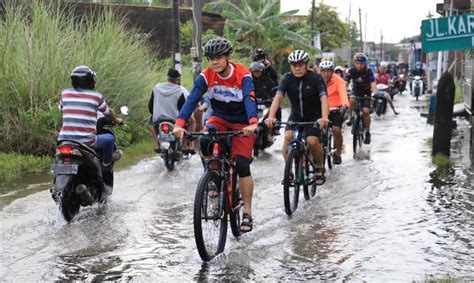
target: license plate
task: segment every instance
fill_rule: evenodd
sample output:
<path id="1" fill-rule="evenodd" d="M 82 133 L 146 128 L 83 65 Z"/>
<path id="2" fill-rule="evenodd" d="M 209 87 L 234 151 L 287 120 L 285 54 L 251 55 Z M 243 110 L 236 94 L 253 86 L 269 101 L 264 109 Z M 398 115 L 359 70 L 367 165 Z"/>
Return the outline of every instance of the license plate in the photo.
<path id="1" fill-rule="evenodd" d="M 166 141 L 171 142 L 175 141 L 175 137 L 172 135 L 165 134 L 161 134 L 159 137 L 159 140 L 162 141 Z"/>
<path id="2" fill-rule="evenodd" d="M 73 175 L 77 174 L 79 166 L 80 165 L 74 164 L 54 164 L 50 166 L 50 171 L 55 175 L 66 175 L 73 174 Z"/>

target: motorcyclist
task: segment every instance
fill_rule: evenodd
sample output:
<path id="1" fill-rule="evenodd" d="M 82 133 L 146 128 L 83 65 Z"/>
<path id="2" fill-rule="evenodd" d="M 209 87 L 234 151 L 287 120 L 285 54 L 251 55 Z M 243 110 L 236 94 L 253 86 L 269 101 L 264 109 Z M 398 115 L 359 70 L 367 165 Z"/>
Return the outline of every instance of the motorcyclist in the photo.
<path id="1" fill-rule="evenodd" d="M 254 88 L 257 99 L 260 99 L 267 102 L 264 104 L 268 107 L 272 106 L 271 105 L 271 101 L 275 96 L 278 84 L 274 80 L 268 76 L 264 76 L 263 73 L 265 67 L 263 63 L 257 62 L 253 62 L 250 66 L 249 70 L 251 71 L 254 84 Z M 276 115 L 278 120 L 281 120 L 281 109 L 279 108 Z M 272 144 L 273 140 L 271 136 L 273 133 L 269 132 L 267 138 Z M 274 129 L 274 134 L 279 134 L 278 129 Z"/>
<path id="2" fill-rule="evenodd" d="M 387 70 L 387 66 L 388 66 L 387 62 L 381 62 L 380 65 L 379 71 L 376 75 L 375 80 L 377 85 L 379 84 L 383 84 L 388 86 L 389 87 L 393 87 L 392 83 L 391 82 L 391 76 L 386 72 Z M 389 93 L 386 90 L 384 93 L 384 97 L 390 105 L 395 115 L 396 115 L 400 114 L 395 110 L 394 105 Z"/>
<path id="3" fill-rule="evenodd" d="M 422 67 L 422 66 L 421 62 L 417 61 L 415 64 L 414 70 L 413 68 L 411 71 L 411 76 L 412 80 L 413 80 L 415 76 L 419 76 L 423 82 L 423 93 L 426 89 L 426 84 L 427 86 L 425 79 L 425 71 Z M 412 87 L 412 83 L 410 83 L 410 89 L 413 93 Z"/>
<path id="4" fill-rule="evenodd" d="M 278 77 L 276 72 L 274 68 L 272 66 L 267 54 L 265 53 L 263 49 L 259 48 L 255 50 L 255 54 L 252 61 L 256 62 L 260 62 L 264 65 L 264 69 L 262 73 L 263 76 L 267 76 L 274 80 L 276 82 L 278 81 Z"/>
<path id="5" fill-rule="evenodd" d="M 96 73 L 91 67 L 85 66 L 79 66 L 74 68 L 70 76 L 73 88 L 64 90 L 61 95 L 60 102 L 60 107 L 62 114 L 63 124 L 57 141 L 74 141 L 91 147 L 102 152 L 102 165 L 104 170 L 111 170 L 113 163 L 121 158 L 121 151 L 114 152 L 115 138 L 112 134 L 97 134 L 97 122 L 98 112 L 101 112 L 114 123 L 119 125 L 123 124 L 123 120 L 117 117 L 112 110 L 107 104 L 101 93 L 95 91 L 96 77 Z"/>
<path id="6" fill-rule="evenodd" d="M 155 152 L 160 153 L 160 143 L 158 137 L 158 127 L 160 123 L 165 122 L 175 123 L 178 114 L 184 104 L 189 93 L 184 87 L 180 85 L 181 79 L 181 75 L 178 70 L 172 68 L 168 70 L 167 77 L 167 82 L 156 84 L 153 89 L 148 104 L 149 111 L 152 115 L 150 123 L 151 123 L 151 130 L 153 139 L 156 143 Z M 190 149 L 189 144 L 183 143 L 183 154 L 194 153 L 194 150 Z M 192 132 L 194 130 L 194 119 L 190 119 L 188 126 Z"/>

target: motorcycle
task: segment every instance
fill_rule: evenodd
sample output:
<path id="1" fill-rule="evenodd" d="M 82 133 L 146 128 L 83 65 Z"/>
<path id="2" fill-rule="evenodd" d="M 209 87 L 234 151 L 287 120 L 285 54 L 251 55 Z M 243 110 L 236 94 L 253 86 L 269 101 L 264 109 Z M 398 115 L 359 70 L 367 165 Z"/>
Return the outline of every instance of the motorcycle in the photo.
<path id="1" fill-rule="evenodd" d="M 269 142 L 267 137 L 269 129 L 264 122 L 266 118 L 268 118 L 270 111 L 270 106 L 273 100 L 271 99 L 264 100 L 260 98 L 257 98 L 257 106 L 259 122 L 258 125 L 257 136 L 254 143 L 253 153 L 254 157 L 258 157 L 260 149 L 261 151 L 271 146 L 274 142 Z"/>
<path id="2" fill-rule="evenodd" d="M 185 159 L 189 159 L 191 156 L 191 154 L 184 154 L 181 145 L 180 141 L 173 135 L 174 124 L 170 122 L 164 121 L 159 124 L 158 129 L 158 138 L 160 145 L 160 154 L 161 158 L 163 158 L 166 168 L 170 171 L 174 170 L 175 163 Z"/>
<path id="3" fill-rule="evenodd" d="M 81 206 L 90 206 L 96 203 L 105 203 L 108 197 L 113 191 L 114 176 L 113 169 L 113 164 L 107 169 L 102 166 L 101 153 L 86 145 L 73 141 L 59 141 L 57 147 L 55 157 L 55 162 L 50 167 L 50 171 L 54 176 L 53 187 L 50 191 L 53 199 L 58 205 L 65 220 L 69 223 L 79 211 Z M 97 120 L 97 134 L 103 134 L 107 133 L 115 136 L 111 126 L 115 126 L 112 121 L 106 117 L 102 117 Z M 121 109 L 122 114 L 128 115 L 128 107 L 124 106 Z M 114 152 L 118 149 L 114 144 Z"/>
<path id="4" fill-rule="evenodd" d="M 412 81 L 412 89 L 411 87 L 412 93 L 418 102 L 419 96 L 423 94 L 424 87 L 422 78 L 419 76 L 415 76 L 413 80 Z"/>
<path id="5" fill-rule="evenodd" d="M 404 74 L 400 74 L 398 77 L 398 78 L 395 85 L 398 90 L 401 96 L 403 93 L 406 89 L 407 82 L 406 77 Z"/>
<path id="6" fill-rule="evenodd" d="M 387 105 L 387 100 L 385 97 L 385 95 L 389 89 L 389 86 L 384 84 L 378 84 L 377 87 L 377 91 L 374 96 L 375 102 L 375 111 L 376 115 L 380 117 L 381 115 L 386 113 Z"/>

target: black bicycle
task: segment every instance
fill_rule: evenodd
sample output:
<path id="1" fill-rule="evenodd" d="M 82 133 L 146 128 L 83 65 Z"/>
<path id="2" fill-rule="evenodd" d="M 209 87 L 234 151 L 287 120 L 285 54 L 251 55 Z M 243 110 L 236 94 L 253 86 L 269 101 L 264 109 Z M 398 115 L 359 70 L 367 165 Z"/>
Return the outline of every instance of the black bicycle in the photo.
<path id="1" fill-rule="evenodd" d="M 354 111 L 355 115 L 354 120 L 352 127 L 353 143 L 353 148 L 354 158 L 357 151 L 357 147 L 361 148 L 363 144 L 364 138 L 366 134 L 366 128 L 364 124 L 364 122 L 362 110 L 362 104 L 365 100 L 369 100 L 372 98 L 368 97 L 356 97 L 356 102 L 354 105 Z"/>
<path id="2" fill-rule="evenodd" d="M 240 192 L 237 185 L 238 178 L 235 166 L 235 162 L 231 157 L 231 142 L 233 137 L 241 135 L 243 131 L 216 131 L 210 129 L 209 133 L 199 132 L 188 132 L 185 138 L 192 139 L 200 136 L 210 139 L 207 150 L 211 155 L 210 159 L 205 160 L 205 171 L 198 184 L 194 202 L 194 214 L 193 218 L 194 226 L 194 232 L 196 244 L 200 256 L 204 261 L 208 261 L 224 251 L 227 235 L 227 222 L 229 218 L 232 234 L 236 237 L 241 236 L 240 226 L 243 215 L 242 207 L 243 203 Z"/>
<path id="3" fill-rule="evenodd" d="M 296 210 L 298 205 L 300 186 L 302 185 L 305 199 L 307 200 L 315 196 L 317 186 L 314 177 L 316 166 L 312 158 L 307 145 L 306 140 L 303 136 L 303 127 L 309 125 L 315 125 L 315 122 L 277 122 L 278 125 L 288 125 L 296 127 L 293 129 L 294 133 L 293 141 L 288 146 L 287 155 L 285 161 L 284 178 L 282 183 L 284 192 L 284 204 L 287 215 L 291 216 Z"/>
<path id="4" fill-rule="evenodd" d="M 330 121 L 328 125 L 323 131 L 322 129 L 322 133 L 320 141 L 323 148 L 323 164 L 327 163 L 328 169 L 332 169 L 333 167 L 333 162 L 332 157 L 336 149 L 335 146 L 333 136 L 332 128 L 332 124 Z"/>

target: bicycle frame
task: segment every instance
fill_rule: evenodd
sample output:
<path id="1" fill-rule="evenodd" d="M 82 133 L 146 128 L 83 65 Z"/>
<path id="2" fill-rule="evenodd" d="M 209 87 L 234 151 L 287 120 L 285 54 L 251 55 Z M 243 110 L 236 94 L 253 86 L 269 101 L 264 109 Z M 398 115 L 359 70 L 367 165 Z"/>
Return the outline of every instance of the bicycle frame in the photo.
<path id="1" fill-rule="evenodd" d="M 218 190 L 219 204 L 227 200 L 227 213 L 233 213 L 242 207 L 241 201 L 236 207 L 232 207 L 234 202 L 233 194 L 237 184 L 234 184 L 236 171 L 235 166 L 235 160 L 231 158 L 223 141 L 225 135 L 225 139 L 230 140 L 234 137 L 242 134 L 242 131 L 213 131 L 212 133 L 192 132 L 187 133 L 188 136 L 209 136 L 210 138 L 209 146 L 212 146 L 212 152 L 210 158 L 205 161 L 205 171 L 212 170 L 210 164 L 215 163 L 219 164 L 219 168 L 217 172 L 220 178 L 221 178 L 225 181 L 221 183 L 221 187 Z M 219 213 L 220 217 L 224 216 L 223 206 L 220 206 Z M 229 142 L 229 146 L 231 149 L 231 142 Z"/>
<path id="2" fill-rule="evenodd" d="M 300 158 L 300 162 L 301 166 L 300 167 L 299 178 L 295 178 L 295 182 L 299 182 L 301 184 L 309 184 L 310 180 L 306 174 L 305 165 L 306 167 L 306 159 L 312 167 L 316 168 L 315 162 L 310 158 L 309 153 L 309 149 L 305 140 L 298 126 L 314 125 L 314 122 L 281 122 L 278 124 L 284 125 L 297 126 L 293 130 L 294 134 L 293 137 L 293 141 L 288 145 L 288 149 L 291 147 L 296 149 Z"/>

